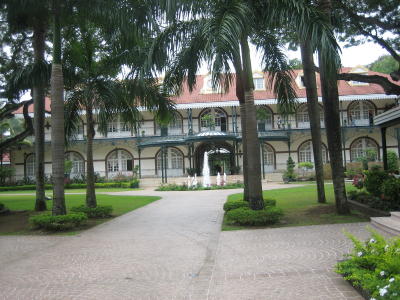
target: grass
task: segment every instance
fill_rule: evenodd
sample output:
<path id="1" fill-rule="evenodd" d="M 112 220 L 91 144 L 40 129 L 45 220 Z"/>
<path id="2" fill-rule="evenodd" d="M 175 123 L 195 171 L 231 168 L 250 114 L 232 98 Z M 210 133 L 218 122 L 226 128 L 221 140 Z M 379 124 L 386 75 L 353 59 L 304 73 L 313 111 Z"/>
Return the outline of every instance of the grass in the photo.
<path id="1" fill-rule="evenodd" d="M 0 202 L 10 209 L 13 213 L 9 215 L 0 216 L 0 235 L 21 234 L 42 234 L 43 232 L 32 230 L 29 225 L 28 220 L 30 216 L 37 213 L 33 211 L 35 199 L 35 195 L 18 195 L 12 196 L 0 195 Z M 150 203 L 160 199 L 160 197 L 150 196 L 117 196 L 98 194 L 97 199 L 99 205 L 113 205 L 113 216 L 116 217 L 144 206 Z M 78 206 L 85 203 L 85 195 L 66 195 L 66 200 L 67 210 L 74 206 Z M 99 224 L 107 221 L 111 219 L 99 219 L 97 220 L 89 220 L 88 226 L 84 227 L 77 231 L 64 232 L 63 234 L 71 235 Z M 52 204 L 51 200 L 47 202 L 47 208 L 51 210 Z"/>
<path id="2" fill-rule="evenodd" d="M 277 200 L 277 206 L 283 209 L 284 214 L 285 214 L 281 223 L 270 227 L 302 226 L 311 225 L 360 222 L 368 221 L 369 219 L 355 211 L 350 214 L 345 216 L 336 214 L 335 210 L 333 189 L 333 185 L 329 184 L 324 186 L 327 199 L 327 204 L 317 204 L 316 185 L 307 185 L 302 187 L 278 189 L 274 190 L 264 191 L 263 194 L 265 198 L 272 198 Z M 250 227 L 231 225 L 227 224 L 225 217 L 222 226 L 222 231 L 233 230 L 247 229 Z M 228 199 L 242 199 L 243 195 L 242 193 L 238 194 L 229 195 Z M 346 187 L 347 191 L 355 189 L 351 184 L 347 184 Z"/>
<path id="3" fill-rule="evenodd" d="M 97 194 L 101 193 L 110 192 L 133 191 L 140 190 L 142 189 L 136 188 L 138 189 L 128 188 L 97 188 L 96 191 Z M 0 191 L 0 196 L 6 194 L 35 194 L 36 190 L 23 190 L 19 191 Z M 65 193 L 86 193 L 86 189 L 65 189 Z M 52 194 L 52 190 L 46 190 L 46 195 Z"/>

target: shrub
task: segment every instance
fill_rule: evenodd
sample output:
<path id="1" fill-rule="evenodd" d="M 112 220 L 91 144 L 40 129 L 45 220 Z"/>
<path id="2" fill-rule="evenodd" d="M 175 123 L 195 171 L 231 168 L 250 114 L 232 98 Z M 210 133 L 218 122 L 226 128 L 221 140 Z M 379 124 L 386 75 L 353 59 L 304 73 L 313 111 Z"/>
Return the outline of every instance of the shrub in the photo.
<path id="1" fill-rule="evenodd" d="M 286 182 L 290 182 L 295 181 L 295 180 L 297 176 L 294 171 L 295 165 L 295 164 L 290 155 L 286 163 L 286 169 L 282 177 L 283 181 Z"/>
<path id="2" fill-rule="evenodd" d="M 226 202 L 225 203 L 223 208 L 225 212 L 238 208 L 243 207 L 249 207 L 249 203 L 247 201 L 241 200 L 229 200 Z M 276 206 L 276 200 L 272 199 L 265 198 L 264 201 L 264 206 L 267 207 L 271 207 Z"/>
<path id="3" fill-rule="evenodd" d="M 388 170 L 393 171 L 391 172 L 398 170 L 399 168 L 399 159 L 395 151 L 390 150 L 388 151 L 387 152 Z"/>
<path id="4" fill-rule="evenodd" d="M 228 223 L 242 225 L 256 226 L 276 224 L 280 220 L 283 215 L 282 209 L 275 207 L 267 207 L 262 210 L 253 210 L 248 207 L 241 207 L 228 211 L 226 214 Z"/>
<path id="5" fill-rule="evenodd" d="M 139 179 L 136 178 L 130 181 L 130 186 L 128 187 L 133 188 L 139 188 L 139 183 L 140 183 Z"/>
<path id="6" fill-rule="evenodd" d="M 227 212 L 231 210 L 243 207 L 248 207 L 248 202 L 247 202 L 243 200 L 232 200 L 225 202 L 225 203 L 223 207 L 224 211 Z"/>
<path id="7" fill-rule="evenodd" d="M 354 248 L 351 254 L 347 255 L 347 260 L 340 262 L 336 265 L 336 272 L 342 274 L 346 280 L 350 281 L 353 285 L 360 288 L 368 294 L 368 299 L 390 299 L 392 300 L 399 299 L 400 291 L 400 239 L 388 240 L 373 231 L 372 238 L 365 242 L 360 241 L 354 236 L 347 234 L 354 244 Z"/>
<path id="8" fill-rule="evenodd" d="M 82 206 L 73 207 L 71 208 L 71 212 L 82 213 L 86 214 L 88 218 L 107 218 L 112 216 L 112 212 L 113 210 L 112 206 L 102 206 L 98 205 L 97 207 L 91 208 L 84 205 L 80 205 Z"/>
<path id="9" fill-rule="evenodd" d="M 358 162 L 353 162 L 351 163 L 347 163 L 346 166 L 346 172 L 345 174 L 348 179 L 353 179 L 354 177 L 354 176 L 363 174 L 363 170 L 362 163 Z"/>
<path id="10" fill-rule="evenodd" d="M 366 177 L 364 181 L 364 183 L 366 190 L 376 197 L 380 197 L 382 194 L 382 187 L 383 181 L 389 177 L 387 173 L 385 171 L 379 170 L 372 170 L 370 171 L 365 171 Z"/>
<path id="11" fill-rule="evenodd" d="M 394 178 L 395 177 L 390 177 L 384 181 L 382 187 L 383 197 L 382 201 L 387 203 L 389 209 L 392 210 L 396 210 L 400 209 L 400 179 Z"/>
<path id="12" fill-rule="evenodd" d="M 29 221 L 35 228 L 47 230 L 52 231 L 62 231 L 72 229 L 80 226 L 87 221 L 87 216 L 83 213 L 70 213 L 70 214 L 54 216 L 45 214 L 38 215 L 30 217 Z"/>

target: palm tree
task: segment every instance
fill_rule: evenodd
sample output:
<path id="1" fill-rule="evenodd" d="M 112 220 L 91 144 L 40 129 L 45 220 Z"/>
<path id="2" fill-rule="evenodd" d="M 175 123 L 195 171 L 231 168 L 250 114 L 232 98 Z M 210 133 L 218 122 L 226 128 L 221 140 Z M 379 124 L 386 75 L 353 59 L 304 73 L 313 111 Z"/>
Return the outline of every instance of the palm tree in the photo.
<path id="1" fill-rule="evenodd" d="M 305 85 L 306 89 L 308 113 L 309 115 L 313 149 L 317 189 L 317 197 L 319 203 L 325 203 L 326 201 L 324 186 L 324 176 L 322 154 L 321 129 L 320 116 L 320 108 L 318 102 L 318 97 L 315 70 L 313 58 L 313 51 L 308 42 L 308 38 L 300 41 L 300 43 Z"/>
<path id="2" fill-rule="evenodd" d="M 16 70 L 14 87 L 22 90 L 32 88 L 32 93 L 34 105 L 34 129 L 35 141 L 34 145 L 35 151 L 35 164 L 36 192 L 35 211 L 46 211 L 45 191 L 44 184 L 45 184 L 44 161 L 44 131 L 45 109 L 45 90 L 48 83 L 48 77 L 47 64 L 45 60 L 45 45 L 48 17 L 48 13 L 47 9 L 48 1 L 44 0 L 35 1 L 31 0 L 3 0 L 0 4 L 5 7 L 8 22 L 12 33 L 33 31 L 32 40 L 33 52 L 33 64 L 22 70 Z"/>
<path id="3" fill-rule="evenodd" d="M 178 9 L 171 12 L 172 5 L 167 6 L 166 14 L 170 19 L 169 25 L 156 39 L 149 56 L 151 61 L 157 65 L 156 70 L 160 71 L 167 70 L 164 84 L 179 93 L 183 81 L 187 83 L 191 91 L 196 83 L 196 73 L 200 65 L 204 61 L 208 62 L 212 73 L 212 81 L 214 88 L 222 87 L 227 91 L 233 79 L 232 70 L 236 73 L 237 96 L 241 106 L 242 132 L 244 145 L 243 149 L 245 160 L 244 168 L 245 180 L 245 200 L 249 200 L 251 209 L 263 209 L 261 183 L 260 156 L 259 142 L 257 132 L 253 90 L 253 83 L 249 45 L 251 40 L 263 54 L 264 69 L 269 72 L 270 84 L 273 88 L 280 103 L 280 112 L 287 113 L 292 110 L 295 94 L 291 85 L 293 77 L 286 59 L 281 50 L 281 45 L 274 35 L 274 30 L 284 21 L 290 20 L 296 24 L 303 34 L 311 32 L 312 37 L 311 41 L 315 47 L 322 45 L 320 35 L 321 31 L 327 37 L 331 37 L 332 32 L 326 32 L 325 28 L 314 11 L 298 1 L 252 1 L 232 0 L 210 1 L 185 1 L 172 1 Z M 328 45 L 323 50 L 335 48 Z M 167 63 L 163 65 L 166 59 Z"/>
<path id="4" fill-rule="evenodd" d="M 319 60 L 321 84 L 322 96 L 324 107 L 325 121 L 328 145 L 335 197 L 336 208 L 338 213 L 343 214 L 348 214 L 350 210 L 348 206 L 347 201 L 344 179 L 344 170 L 343 165 L 341 133 L 339 102 L 339 99 L 337 83 L 337 76 L 338 64 L 332 64 L 332 57 L 328 57 L 325 53 L 319 51 Z M 318 2 L 319 8 L 324 15 L 327 23 L 330 24 L 331 0 L 321 0 Z"/>
<path id="5" fill-rule="evenodd" d="M 94 27 L 92 23 L 86 21 L 80 23 L 79 27 L 74 29 L 65 44 L 64 66 L 69 77 L 67 81 L 66 114 L 66 130 L 67 136 L 73 137 L 82 123 L 81 116 L 82 110 L 86 116 L 86 179 L 87 184 L 86 203 L 87 207 L 97 207 L 95 188 L 95 176 L 93 162 L 93 142 L 95 134 L 95 123 L 97 123 L 99 132 L 106 136 L 108 123 L 112 121 L 119 116 L 123 122 L 135 128 L 140 120 L 139 106 L 144 106 L 156 113 L 158 119 L 163 120 L 168 112 L 172 110 L 173 106 L 154 78 L 144 76 L 139 72 L 140 62 L 144 61 L 144 50 L 139 47 L 133 48 L 129 59 L 124 50 L 115 51 L 115 45 L 117 41 L 108 42 L 100 30 Z M 129 63 L 131 70 L 130 78 L 116 82 L 115 77 L 121 72 L 122 60 Z"/>
<path id="6" fill-rule="evenodd" d="M 61 215 L 66 214 L 64 187 L 64 153 L 65 149 L 64 128 L 64 86 L 63 73 L 61 61 L 61 22 L 60 17 L 61 9 L 59 0 L 54 0 L 52 9 L 53 15 L 53 59 L 51 77 L 51 88 L 52 110 L 52 114 L 51 118 L 52 122 L 52 130 L 51 134 L 52 142 L 52 165 L 53 187 L 53 207 L 52 211 L 53 215 Z"/>

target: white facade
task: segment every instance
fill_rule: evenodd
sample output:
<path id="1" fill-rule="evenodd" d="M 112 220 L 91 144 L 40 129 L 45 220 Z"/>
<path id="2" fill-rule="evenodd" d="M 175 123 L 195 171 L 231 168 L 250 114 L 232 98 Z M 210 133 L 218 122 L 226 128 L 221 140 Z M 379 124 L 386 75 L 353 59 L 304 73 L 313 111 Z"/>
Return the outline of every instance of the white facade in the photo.
<path id="1" fill-rule="evenodd" d="M 241 172 L 242 160 L 241 131 L 238 101 L 181 104 L 177 104 L 177 112 L 166 130 L 157 125 L 151 113 L 143 111 L 143 121 L 138 131 L 134 132 L 116 117 L 115 121 L 109 124 L 106 137 L 96 131 L 94 146 L 94 169 L 99 175 L 111 178 L 120 175 L 132 175 L 136 167 L 141 177 L 187 176 L 187 168 L 194 168 L 199 175 L 202 163 L 200 158 L 205 151 L 211 153 L 212 163 L 211 172 L 219 171 L 229 173 L 237 172 L 239 166 Z M 313 160 L 307 108 L 305 104 L 299 105 L 296 114 L 285 117 L 279 115 L 276 100 L 256 100 L 257 109 L 266 111 L 260 114 L 262 118 L 257 121 L 262 149 L 261 153 L 262 163 L 260 167 L 264 173 L 281 172 L 286 168 L 286 161 L 290 155 L 296 163 Z M 383 95 L 349 95 L 341 97 L 340 108 L 343 142 L 343 155 L 347 163 L 353 161 L 370 149 L 375 149 L 377 153 L 377 160 L 381 160 L 382 156 L 380 129 L 371 124 L 371 118 L 385 111 L 387 107 L 395 103 L 394 97 Z M 26 177 L 34 179 L 34 162 L 33 147 L 24 146 L 11 152 L 11 164 L 16 170 L 15 180 L 20 180 Z M 71 177 L 78 176 L 84 172 L 86 165 L 85 135 L 86 125 L 84 117 L 81 132 L 66 151 L 66 159 L 73 162 Z M 50 125 L 46 130 L 45 174 L 51 176 L 51 120 L 47 119 Z M 398 153 L 399 147 L 399 133 L 397 128 L 389 128 L 387 132 L 387 148 Z M 324 162 L 328 162 L 326 134 L 323 128 L 322 134 Z M 306 102 L 303 98 L 299 102 Z"/>

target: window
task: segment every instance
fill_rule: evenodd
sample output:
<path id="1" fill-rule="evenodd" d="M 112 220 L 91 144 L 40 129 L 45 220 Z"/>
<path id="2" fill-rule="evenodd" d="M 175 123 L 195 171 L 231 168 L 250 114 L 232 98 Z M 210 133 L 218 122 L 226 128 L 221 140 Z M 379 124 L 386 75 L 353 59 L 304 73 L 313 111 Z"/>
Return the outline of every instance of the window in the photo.
<path id="1" fill-rule="evenodd" d="M 119 117 L 108 123 L 108 125 L 107 129 L 108 133 L 126 132 L 130 132 L 131 130 L 130 125 L 127 123 L 122 121 L 120 117 Z"/>
<path id="2" fill-rule="evenodd" d="M 373 120 L 373 117 L 375 113 L 375 108 L 373 104 L 371 102 L 367 101 L 354 101 L 356 102 L 352 102 L 349 106 L 348 113 L 348 124 L 354 126 L 365 126 L 370 124 L 371 122 L 371 117 Z"/>
<path id="3" fill-rule="evenodd" d="M 310 126 L 310 122 L 308 110 L 307 105 L 301 105 L 297 111 L 296 115 L 297 119 L 297 124 L 299 128 L 309 128 Z M 320 117 L 321 127 L 324 127 L 324 116 L 322 108 L 320 106 Z"/>
<path id="4" fill-rule="evenodd" d="M 269 145 L 264 143 L 262 146 L 263 148 L 263 152 L 264 168 L 264 172 L 268 172 L 266 173 L 272 172 L 274 171 L 275 165 L 274 149 Z"/>
<path id="5" fill-rule="evenodd" d="M 182 152 L 175 148 L 168 148 L 164 151 L 166 151 L 166 156 L 163 158 L 165 159 L 164 164 L 167 169 L 167 175 L 170 176 L 179 176 L 183 175 L 183 167 L 184 158 Z M 161 172 L 162 166 L 162 152 L 161 150 L 157 153 L 156 160 L 156 173 L 161 176 L 162 170 Z"/>
<path id="6" fill-rule="evenodd" d="M 25 177 L 32 179 L 36 178 L 35 177 L 35 157 L 34 153 L 30 154 L 26 157 L 25 165 L 26 169 Z"/>
<path id="7" fill-rule="evenodd" d="M 73 178 L 77 176 L 83 175 L 85 173 L 84 166 L 84 160 L 82 156 L 79 153 L 75 152 L 67 152 L 65 155 L 65 160 L 68 160 L 72 162 L 72 168 L 70 172 L 70 177 Z"/>
<path id="8" fill-rule="evenodd" d="M 203 131 L 207 131 L 212 130 L 226 132 L 227 130 L 227 121 L 228 119 L 226 113 L 222 110 L 218 108 L 214 108 L 210 109 L 207 109 L 203 111 L 199 117 L 200 119 L 200 130 Z"/>
<path id="9" fill-rule="evenodd" d="M 272 113 L 269 108 L 263 107 L 259 107 L 261 108 L 257 108 L 256 112 L 257 122 L 258 131 L 260 132 L 264 132 L 272 129 L 273 117 Z"/>
<path id="10" fill-rule="evenodd" d="M 312 140 L 304 142 L 299 148 L 298 151 L 298 158 L 299 162 L 314 162 L 314 158 L 312 144 Z M 322 160 L 324 164 L 327 163 L 328 159 L 327 150 L 326 146 L 322 143 Z"/>
<path id="11" fill-rule="evenodd" d="M 124 172 L 133 170 L 133 160 L 131 155 L 125 150 L 120 149 L 122 150 L 115 150 L 110 154 L 109 155 L 107 159 L 107 170 L 109 174 L 113 175 L 112 173 Z"/>
<path id="12" fill-rule="evenodd" d="M 264 78 L 254 78 L 253 81 L 255 90 L 263 90 L 265 89 L 264 84 Z"/>
<path id="13" fill-rule="evenodd" d="M 351 157 L 351 161 L 357 161 L 359 158 L 364 157 L 367 155 L 368 150 L 371 150 L 375 152 L 375 159 L 377 159 L 378 149 L 376 144 L 372 139 L 368 138 L 359 138 L 354 141 L 351 146 L 350 153 Z"/>
<path id="14" fill-rule="evenodd" d="M 174 111 L 173 116 L 167 127 L 160 128 L 160 125 L 156 123 L 155 122 L 156 130 L 158 135 L 163 135 L 162 129 L 163 130 L 167 129 L 167 133 L 164 134 L 167 135 L 181 135 L 183 132 L 183 122 L 182 118 L 180 114 Z"/>

